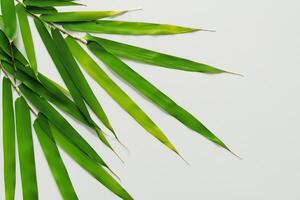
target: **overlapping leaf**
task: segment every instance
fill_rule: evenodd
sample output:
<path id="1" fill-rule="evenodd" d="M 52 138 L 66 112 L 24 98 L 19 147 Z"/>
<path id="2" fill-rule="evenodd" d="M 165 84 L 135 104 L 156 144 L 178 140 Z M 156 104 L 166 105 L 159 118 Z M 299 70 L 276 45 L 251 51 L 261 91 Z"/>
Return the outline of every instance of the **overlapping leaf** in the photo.
<path id="1" fill-rule="evenodd" d="M 67 171 L 61 157 L 50 129 L 50 127 L 47 120 L 43 115 L 39 115 L 34 124 L 35 131 L 37 135 L 43 151 L 47 160 L 49 166 L 51 170 L 56 182 L 59 189 L 64 199 L 73 200 L 78 200 L 78 198 L 73 187 L 72 183 L 70 179 Z"/>
<path id="2" fill-rule="evenodd" d="M 81 94 L 80 91 L 73 80 L 72 79 L 66 68 L 67 68 L 64 58 L 57 50 L 57 48 L 61 48 L 56 46 L 54 42 L 46 28 L 41 21 L 37 20 L 35 20 L 35 22 L 36 26 L 45 45 L 60 74 L 71 94 L 76 104 L 79 108 L 80 110 L 86 118 L 91 124 L 94 123 L 90 116 L 89 112 L 85 104 L 84 99 Z M 97 133 L 101 141 L 108 147 L 113 150 L 110 144 L 105 137 L 104 134 L 98 126 L 97 129 Z M 95 126 L 96 128 L 96 123 Z"/>
<path id="3" fill-rule="evenodd" d="M 120 197 L 125 200 L 133 200 L 133 199 L 127 191 L 108 173 L 99 165 L 98 165 L 92 160 L 80 151 L 71 143 L 60 132 L 56 127 L 51 125 L 51 130 L 54 137 L 57 142 L 78 164 L 88 172 L 96 179 L 100 182 L 111 191 Z"/>
<path id="4" fill-rule="evenodd" d="M 54 43 L 63 59 L 65 68 L 68 72 L 70 77 L 80 92 L 82 96 L 86 102 L 96 115 L 108 129 L 110 129 L 114 134 L 114 131 L 104 111 L 93 92 L 84 76 L 81 71 L 67 45 L 65 42 L 64 38 L 61 36 L 60 32 L 56 30 L 52 30 L 52 35 Z"/>
<path id="5" fill-rule="evenodd" d="M 146 130 L 169 148 L 177 153 L 178 153 L 174 146 L 160 129 L 134 101 L 119 87 L 111 80 L 108 76 L 82 48 L 70 37 L 66 37 L 66 41 L 70 48 L 70 49 L 75 57 L 81 65 L 110 96 L 126 111 Z"/>
<path id="6" fill-rule="evenodd" d="M 99 43 L 93 42 L 88 43 L 88 48 L 113 71 L 132 86 L 155 104 L 161 108 L 181 122 L 188 127 L 197 132 L 218 145 L 228 150 L 229 150 L 227 146 L 209 130 L 199 121 L 192 115 L 184 109 L 178 105 L 171 99 L 157 88 L 144 78 L 119 59 L 107 51 L 102 47 L 100 41 Z"/>
<path id="7" fill-rule="evenodd" d="M 31 90 L 25 86 L 24 85 L 20 85 L 19 87 L 22 92 L 31 103 L 42 113 L 48 118 L 51 123 L 61 130 L 61 133 L 65 135 L 68 139 L 70 141 L 75 145 L 84 153 L 96 162 L 102 165 L 107 167 L 107 166 L 103 160 L 97 153 L 88 143 L 71 125 L 64 117 L 60 114 L 46 101 L 40 97 Z"/>

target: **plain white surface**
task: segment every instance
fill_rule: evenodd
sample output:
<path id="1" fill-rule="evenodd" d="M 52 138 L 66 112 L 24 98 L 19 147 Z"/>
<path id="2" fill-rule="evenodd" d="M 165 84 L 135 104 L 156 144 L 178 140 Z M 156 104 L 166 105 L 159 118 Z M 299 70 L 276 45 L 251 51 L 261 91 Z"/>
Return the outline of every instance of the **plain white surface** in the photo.
<path id="1" fill-rule="evenodd" d="M 233 0 L 221 1 L 213 0 L 183 1 L 163 0 L 151 0 L 140 1 L 134 0 L 94 1 L 83 1 L 89 5 L 86 10 L 99 10 L 143 8 L 143 11 L 133 12 L 117 18 L 132 21 L 143 21 L 175 24 L 216 30 L 216 33 L 202 32 L 173 36 L 149 37 L 109 36 L 118 40 L 192 59 L 244 74 L 245 78 L 229 75 L 216 75 L 212 76 L 173 70 L 129 62 L 130 66 L 140 73 L 185 108 L 197 117 L 220 137 L 236 152 L 244 158 L 239 160 L 184 126 L 141 97 L 125 83 L 113 77 L 138 103 L 166 133 L 183 155 L 192 165 L 188 166 L 175 155 L 154 139 L 123 111 L 93 80 L 89 78 L 91 84 L 108 115 L 120 138 L 129 148 L 130 154 L 112 140 L 113 145 L 125 160 L 124 165 L 89 132 L 79 125 L 74 125 L 100 153 L 120 176 L 124 187 L 138 200 L 184 200 L 196 200 L 200 199 L 213 200 L 265 200 L 300 199 L 300 176 L 299 117 L 300 111 L 299 102 L 300 30 L 298 20 L 300 16 L 300 1 L 249 0 L 243 1 Z M 89 175 L 63 153 L 67 167 L 79 197 L 84 200 L 98 199 L 113 200 L 117 198 Z M 62 199 L 53 180 L 40 147 L 35 137 L 36 162 L 37 168 L 40 200 Z M 61 83 L 55 68 L 39 38 L 35 42 L 40 70 Z M 18 179 L 17 188 L 17 199 L 21 199 L 21 185 Z M 1 181 L 1 199 L 4 199 L 4 189 Z M 3 171 L 1 170 L 0 179 L 3 180 Z M 3 165 L 1 153 L 1 164 L 0 170 Z M 34 37 L 38 37 L 34 29 Z"/>

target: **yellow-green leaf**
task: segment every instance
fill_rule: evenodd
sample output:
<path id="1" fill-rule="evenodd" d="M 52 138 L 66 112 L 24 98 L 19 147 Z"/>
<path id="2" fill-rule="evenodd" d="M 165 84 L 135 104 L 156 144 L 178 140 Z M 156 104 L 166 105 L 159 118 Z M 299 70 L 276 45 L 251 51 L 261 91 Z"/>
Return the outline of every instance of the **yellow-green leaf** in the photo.
<path id="1" fill-rule="evenodd" d="M 188 28 L 174 25 L 164 24 L 160 24 L 141 22 L 114 21 L 110 20 L 97 20 L 99 21 L 85 22 L 63 23 L 63 27 L 68 30 L 82 32 L 88 32 L 99 33 L 112 34 L 135 35 L 161 35 L 180 34 L 198 31 L 202 29 Z"/>

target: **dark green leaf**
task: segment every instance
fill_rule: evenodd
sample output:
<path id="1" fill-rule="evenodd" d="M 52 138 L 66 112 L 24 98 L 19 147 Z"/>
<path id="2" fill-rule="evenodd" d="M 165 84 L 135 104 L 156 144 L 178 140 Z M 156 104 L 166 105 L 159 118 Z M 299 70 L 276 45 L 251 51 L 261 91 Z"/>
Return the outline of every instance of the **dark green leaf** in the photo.
<path id="1" fill-rule="evenodd" d="M 13 100 L 11 84 L 7 78 L 3 78 L 2 100 L 3 128 L 3 148 L 4 170 L 4 176 L 5 194 L 6 200 L 14 200 L 15 193 L 16 179 L 16 171 L 15 136 L 15 124 L 14 117 Z"/>
<path id="2" fill-rule="evenodd" d="M 31 121 L 29 108 L 25 100 L 21 97 L 16 100 L 15 104 L 16 114 L 16 125 L 17 135 L 18 147 L 20 167 L 22 184 L 23 200 L 38 200 L 38 192 L 36 176 L 35 162 L 34 155 L 34 151 L 32 138 Z"/>
<path id="3" fill-rule="evenodd" d="M 117 56 L 144 63 L 146 63 L 163 67 L 175 69 L 179 70 L 199 72 L 211 74 L 222 73 L 226 71 L 204 64 L 185 59 L 157 52 L 142 48 L 134 46 L 105 39 L 91 36 L 87 34 L 86 38 L 90 41 L 95 41 L 102 45 L 108 51 L 113 54 Z"/>
<path id="4" fill-rule="evenodd" d="M 55 179 L 57 185 L 62 195 L 63 199 L 72 200 L 77 200 L 78 198 L 76 194 L 69 176 L 64 164 L 57 147 L 54 139 L 52 135 L 50 127 L 47 120 L 43 115 L 39 115 L 34 124 L 35 131 L 37 135 L 43 151 L 47 160 L 48 164 Z"/>
<path id="5" fill-rule="evenodd" d="M 113 21 L 111 20 L 99 20 L 97 21 L 87 22 L 63 23 L 63 27 L 68 30 L 74 31 L 85 32 L 101 33 L 112 34 L 135 35 L 161 35 L 176 34 L 180 34 L 197 31 L 202 29 L 197 29 L 191 28 L 172 25 L 166 24 L 159 24 L 140 22 Z"/>
<path id="6" fill-rule="evenodd" d="M 16 8 L 17 8 L 18 18 L 23 41 L 27 56 L 29 60 L 31 68 L 33 69 L 36 75 L 37 75 L 37 64 L 36 59 L 34 46 L 33 42 L 30 28 L 27 16 L 27 13 L 25 9 L 22 4 L 19 3 Z"/>
<path id="7" fill-rule="evenodd" d="M 34 14 L 50 14 L 57 13 L 57 10 L 53 7 L 44 7 L 40 8 L 42 7 L 26 6 L 26 9 L 30 12 Z"/>
<path id="8" fill-rule="evenodd" d="M 103 18 L 110 17 L 123 14 L 127 12 L 128 11 L 83 11 L 79 12 L 63 12 L 51 14 L 47 14 L 41 15 L 41 19 L 46 21 L 53 22 L 70 22 L 87 21 L 91 21 Z"/>
<path id="9" fill-rule="evenodd" d="M 64 39 L 61 35 L 59 31 L 55 30 L 52 30 L 52 32 L 53 40 L 61 56 L 63 57 L 64 65 L 74 83 L 79 90 L 82 96 L 89 106 L 100 120 L 101 120 L 104 125 L 114 133 L 114 131 L 104 111 L 93 92 L 85 78 L 68 47 Z"/>

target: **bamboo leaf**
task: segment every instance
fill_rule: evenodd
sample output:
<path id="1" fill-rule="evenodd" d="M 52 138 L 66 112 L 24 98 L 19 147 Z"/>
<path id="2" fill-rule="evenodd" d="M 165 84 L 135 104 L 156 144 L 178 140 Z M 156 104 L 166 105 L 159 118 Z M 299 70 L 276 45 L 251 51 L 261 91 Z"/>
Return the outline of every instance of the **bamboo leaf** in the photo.
<path id="1" fill-rule="evenodd" d="M 140 75 L 119 59 L 107 51 L 99 44 L 95 42 L 89 42 L 88 47 L 92 52 L 114 72 L 140 92 L 146 97 L 159 107 L 181 122 L 186 126 L 197 132 L 216 144 L 230 151 L 228 147 L 217 137 L 209 130 L 198 120 L 192 115 L 184 109 L 178 105 L 171 99 L 148 81 Z"/>
<path id="2" fill-rule="evenodd" d="M 12 58 L 10 44 L 8 39 L 2 31 L 0 29 L 0 49 L 7 55 L 11 58 Z M 26 66 L 30 66 L 29 65 L 26 59 L 22 54 L 15 46 L 16 45 L 12 44 L 11 43 L 13 52 L 14 59 L 20 62 L 24 65 Z"/>
<path id="3" fill-rule="evenodd" d="M 53 7 L 40 7 L 30 6 L 26 6 L 26 9 L 30 12 L 34 14 L 51 14 L 59 12 Z"/>
<path id="4" fill-rule="evenodd" d="M 52 59 L 55 65 L 63 80 L 70 92 L 76 104 L 89 122 L 92 122 L 92 120 L 87 109 L 83 99 L 79 91 L 69 75 L 65 68 L 61 58 L 59 54 L 56 49 L 56 47 L 53 43 L 53 41 L 49 33 L 43 23 L 38 20 L 34 20 L 39 33 L 48 51 L 48 52 Z"/>
<path id="5" fill-rule="evenodd" d="M 146 130 L 164 144 L 169 148 L 175 152 L 178 153 L 174 146 L 160 129 L 141 109 L 123 90 L 112 81 L 109 77 L 97 64 L 80 46 L 76 41 L 70 37 L 66 37 L 66 41 L 69 46 L 72 53 L 81 65 L 91 76 L 119 105 L 127 112 Z"/>
<path id="6" fill-rule="evenodd" d="M 64 199 L 73 200 L 77 200 L 78 198 L 76 194 L 69 176 L 59 152 L 54 139 L 51 132 L 50 127 L 46 118 L 41 114 L 40 114 L 36 120 L 34 124 L 35 131 L 37 135 L 43 151 L 46 158 L 49 166 L 54 177 L 57 185 L 60 191 L 63 198 Z"/>
<path id="7" fill-rule="evenodd" d="M 30 28 L 27 16 L 27 13 L 25 9 L 22 4 L 19 3 L 16 7 L 17 9 L 18 16 L 21 33 L 24 45 L 30 64 L 31 67 L 34 71 L 37 76 L 37 64 L 36 59 L 34 46 L 33 42 Z"/>
<path id="8" fill-rule="evenodd" d="M 111 191 L 118 196 L 125 200 L 133 200 L 133 199 L 123 187 L 107 172 L 99 165 L 98 165 L 94 162 L 88 157 L 80 151 L 71 143 L 64 137 L 56 127 L 50 124 L 53 136 L 57 142 L 64 150 L 66 152 L 83 168 L 88 172 L 96 179 L 100 182 Z"/>
<path id="9" fill-rule="evenodd" d="M 53 84 L 53 82 L 48 79 L 41 74 L 39 73 L 38 77 L 41 82 L 45 82 L 43 84 L 38 81 L 35 76 L 31 76 L 25 73 L 29 71 L 24 72 L 24 68 L 23 67 L 21 68 L 17 65 L 19 67 L 17 71 L 15 73 L 14 71 L 10 64 L 6 62 L 2 62 L 2 66 L 7 72 L 11 74 L 15 74 L 15 77 L 19 80 L 25 85 L 33 91 L 34 91 L 40 96 L 44 98 L 52 103 L 63 111 L 69 114 L 76 119 L 81 122 L 93 129 L 95 128 L 94 125 L 89 123 L 73 101 L 72 101 L 66 96 L 64 94 L 61 90 L 57 88 L 57 86 Z"/>
<path id="10" fill-rule="evenodd" d="M 15 125 L 13 105 L 13 99 L 11 85 L 10 81 L 6 78 L 3 78 L 2 100 L 3 126 L 3 146 L 4 168 L 4 176 L 5 194 L 6 200 L 14 200 L 15 195 L 16 177 L 16 167 L 15 138 Z"/>
<path id="11" fill-rule="evenodd" d="M 97 20 L 99 21 L 85 22 L 63 23 L 63 27 L 68 30 L 74 31 L 85 32 L 101 33 L 112 34 L 135 35 L 161 35 L 180 34 L 198 31 L 202 29 L 197 29 L 191 28 L 172 25 L 166 24 L 160 24 L 140 22 L 113 21 L 111 20 Z"/>
<path id="12" fill-rule="evenodd" d="M 90 41 L 95 41 L 102 45 L 108 51 L 113 54 L 127 59 L 158 66 L 163 67 L 180 70 L 198 72 L 206 73 L 211 74 L 223 73 L 227 71 L 204 64 L 178 57 L 161 53 L 146 49 L 126 44 L 102 38 L 92 36 L 87 34 L 86 39 Z"/>
<path id="13" fill-rule="evenodd" d="M 55 0 L 25 0 L 23 1 L 26 6 L 43 7 L 41 8 L 47 7 L 64 6 L 82 6 L 82 4 L 76 3 L 71 1 Z"/>
<path id="14" fill-rule="evenodd" d="M 60 47 L 53 44 L 53 40 L 50 35 L 43 23 L 38 20 L 35 20 L 36 26 L 45 45 L 51 57 L 54 62 L 56 67 L 65 83 L 71 94 L 77 106 L 78 106 L 80 110 L 89 122 L 90 124 L 94 124 L 95 128 L 96 126 L 96 131 L 100 140 L 109 148 L 113 151 L 113 148 L 105 137 L 103 132 L 102 131 L 94 122 L 90 116 L 88 110 L 86 106 L 83 98 L 79 90 L 76 86 L 75 83 L 67 72 L 65 64 L 65 59 L 57 49 L 61 48 Z"/>
<path id="15" fill-rule="evenodd" d="M 72 22 L 87 21 L 91 21 L 103 18 L 115 16 L 123 14 L 129 11 L 82 11 L 80 12 L 62 12 L 51 14 L 44 14 L 40 16 L 41 19 L 46 21 L 53 22 Z"/>
<path id="16" fill-rule="evenodd" d="M 15 9 L 14 0 L 1 0 L 1 9 L 3 18 L 4 26 L 4 30 L 6 34 L 10 41 L 12 41 L 15 39 L 16 33 L 16 13 Z"/>
<path id="17" fill-rule="evenodd" d="M 104 111 L 93 92 L 84 76 L 75 60 L 64 39 L 61 35 L 58 30 L 52 30 L 52 32 L 53 40 L 60 54 L 64 59 L 63 60 L 65 64 L 64 66 L 68 72 L 71 78 L 80 92 L 82 96 L 86 102 L 96 115 L 102 122 L 106 127 L 114 133 L 114 131 Z"/>
<path id="18" fill-rule="evenodd" d="M 96 162 L 104 166 L 107 166 L 103 160 L 96 152 L 84 139 L 64 118 L 61 114 L 60 114 L 46 101 L 42 98 L 37 95 L 31 90 L 24 85 L 23 84 L 19 86 L 19 88 L 29 101 L 42 113 L 48 118 L 50 122 L 54 124 L 58 129 L 62 130 L 61 133 L 63 133 L 68 139 L 71 142 L 75 145 L 84 153 Z"/>
<path id="19" fill-rule="evenodd" d="M 16 114 L 16 121 L 17 137 L 19 154 L 19 158 L 21 175 L 22 184 L 23 200 L 38 200 L 38 192 L 35 167 L 34 151 L 32 137 L 31 123 L 30 114 L 29 108 L 24 99 L 21 97 L 16 100 L 15 104 Z"/>

